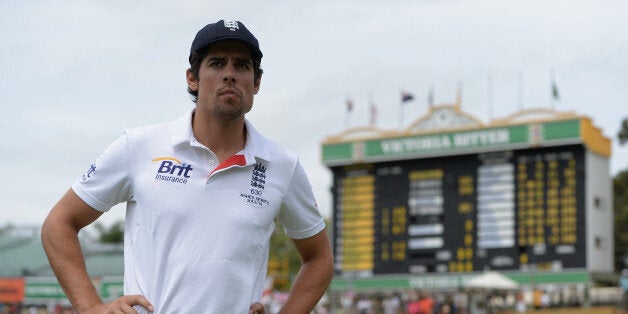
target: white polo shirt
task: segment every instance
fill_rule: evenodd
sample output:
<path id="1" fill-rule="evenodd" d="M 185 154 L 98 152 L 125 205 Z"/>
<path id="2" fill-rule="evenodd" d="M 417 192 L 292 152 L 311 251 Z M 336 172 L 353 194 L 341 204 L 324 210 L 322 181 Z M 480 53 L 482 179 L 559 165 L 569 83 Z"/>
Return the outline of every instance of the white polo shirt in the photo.
<path id="1" fill-rule="evenodd" d="M 149 126 L 130 130 L 108 147 L 84 175 L 71 187 L 79 197 L 96 210 L 107 211 L 115 204 L 127 202 L 124 258 L 125 262 L 124 285 L 125 294 L 142 294 L 153 304 L 156 313 L 248 313 L 249 305 L 260 300 L 266 275 L 270 237 L 274 229 L 274 218 L 284 224 L 286 235 L 295 239 L 311 237 L 325 229 L 324 221 L 317 208 L 310 184 L 295 154 L 283 147 L 262 137 L 246 120 L 247 140 L 244 150 L 219 164 L 216 156 L 194 138 L 191 126 L 192 110 L 174 122 Z"/>

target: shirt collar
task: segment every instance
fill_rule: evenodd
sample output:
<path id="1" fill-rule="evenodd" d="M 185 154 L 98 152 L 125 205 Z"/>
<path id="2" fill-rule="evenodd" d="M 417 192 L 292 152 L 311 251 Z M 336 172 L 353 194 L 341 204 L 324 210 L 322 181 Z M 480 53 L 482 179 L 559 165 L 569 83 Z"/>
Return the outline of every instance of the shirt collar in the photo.
<path id="1" fill-rule="evenodd" d="M 258 157 L 267 161 L 270 161 L 271 159 L 269 140 L 263 137 L 253 126 L 249 120 L 245 119 L 245 124 L 247 132 L 247 139 L 244 151 L 249 153 L 256 157 Z"/>
<path id="2" fill-rule="evenodd" d="M 183 143 L 187 143 L 191 142 L 192 136 L 192 115 L 194 112 L 194 108 L 182 116 L 175 120 L 172 124 L 172 131 L 171 142 L 172 146 L 176 146 Z"/>
<path id="3" fill-rule="evenodd" d="M 247 119 L 245 119 L 245 125 L 247 132 L 247 138 L 245 147 L 239 154 L 243 154 L 247 160 L 247 163 L 254 160 L 254 158 L 260 158 L 270 162 L 271 157 L 268 140 L 259 133 Z M 194 108 L 173 122 L 172 127 L 171 145 L 176 146 L 185 143 L 191 144 L 193 139 L 192 124 L 192 116 L 195 110 Z"/>

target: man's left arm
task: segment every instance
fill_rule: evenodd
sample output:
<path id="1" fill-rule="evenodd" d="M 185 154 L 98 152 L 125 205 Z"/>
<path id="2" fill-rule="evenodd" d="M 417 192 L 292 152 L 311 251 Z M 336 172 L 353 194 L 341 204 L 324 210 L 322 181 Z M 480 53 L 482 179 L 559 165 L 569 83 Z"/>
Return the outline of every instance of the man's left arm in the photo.
<path id="1" fill-rule="evenodd" d="M 325 292 L 333 277 L 333 256 L 329 240 L 325 229 L 311 237 L 303 239 L 292 239 L 293 243 L 301 257 L 302 265 L 300 270 L 293 284 L 287 301 L 280 313 L 290 314 L 309 313 L 314 308 Z"/>

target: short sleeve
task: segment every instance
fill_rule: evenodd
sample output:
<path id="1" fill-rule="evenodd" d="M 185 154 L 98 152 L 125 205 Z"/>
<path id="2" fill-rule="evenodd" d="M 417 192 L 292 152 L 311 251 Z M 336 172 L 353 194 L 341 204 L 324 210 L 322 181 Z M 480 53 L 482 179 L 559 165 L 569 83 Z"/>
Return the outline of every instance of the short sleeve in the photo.
<path id="1" fill-rule="evenodd" d="M 131 186 L 128 163 L 129 161 L 128 151 L 129 153 L 127 136 L 123 135 L 105 149 L 99 157 L 80 178 L 72 186 L 73 191 L 84 201 L 93 208 L 99 211 L 108 211 L 113 205 L 130 200 L 131 195 Z"/>
<path id="2" fill-rule="evenodd" d="M 284 226 L 285 232 L 290 238 L 297 239 L 304 239 L 316 235 L 325 228 L 324 220 L 318 209 L 311 185 L 300 163 L 297 161 L 293 172 L 292 179 L 289 186 L 282 205 L 279 216 L 279 220 Z"/>

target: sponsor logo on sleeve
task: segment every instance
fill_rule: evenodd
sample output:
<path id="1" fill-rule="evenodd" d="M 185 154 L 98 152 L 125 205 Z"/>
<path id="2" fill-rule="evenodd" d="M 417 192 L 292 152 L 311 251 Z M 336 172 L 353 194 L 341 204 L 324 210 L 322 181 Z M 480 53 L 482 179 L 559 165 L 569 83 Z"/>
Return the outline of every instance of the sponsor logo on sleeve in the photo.
<path id="1" fill-rule="evenodd" d="M 92 163 L 87 171 L 82 176 L 81 180 L 84 181 L 85 181 L 93 175 L 96 170 L 96 164 L 94 163 Z"/>
<path id="2" fill-rule="evenodd" d="M 155 180 L 168 182 L 182 184 L 187 184 L 190 177 L 190 173 L 193 171 L 193 167 L 189 164 L 182 162 L 176 158 L 172 157 L 159 157 L 151 160 L 151 162 L 159 164 L 155 178 Z"/>

